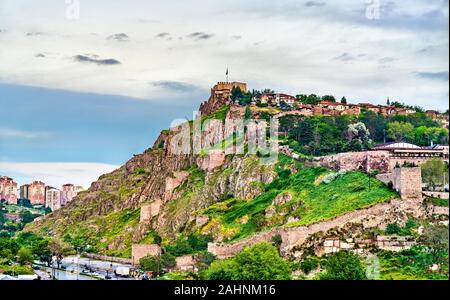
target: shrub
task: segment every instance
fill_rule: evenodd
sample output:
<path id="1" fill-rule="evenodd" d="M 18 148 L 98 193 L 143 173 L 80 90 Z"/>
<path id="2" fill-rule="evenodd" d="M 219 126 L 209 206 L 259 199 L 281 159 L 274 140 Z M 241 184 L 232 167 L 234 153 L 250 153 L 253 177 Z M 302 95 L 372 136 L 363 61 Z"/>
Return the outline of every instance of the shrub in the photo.
<path id="1" fill-rule="evenodd" d="M 341 251 L 332 255 L 327 259 L 326 266 L 326 271 L 319 276 L 320 279 L 325 280 L 363 280 L 367 279 L 364 268 L 361 262 L 359 257 L 355 254 L 345 251 Z"/>
<path id="2" fill-rule="evenodd" d="M 140 266 L 144 271 L 148 271 L 155 272 L 159 274 L 165 269 L 166 270 L 171 269 L 176 266 L 176 262 L 175 257 L 170 254 L 166 253 L 159 256 L 160 257 L 154 256 L 148 256 L 141 258 L 139 262 Z"/>
<path id="3" fill-rule="evenodd" d="M 387 235 L 399 234 L 401 230 L 401 228 L 396 224 L 388 224 L 385 231 Z"/>
<path id="4" fill-rule="evenodd" d="M 207 279 L 214 280 L 285 280 L 290 279 L 290 268 L 288 263 L 280 256 L 276 247 L 266 242 L 265 242 L 243 249 L 238 255 L 231 259 L 218 261 L 213 262 L 207 271 L 206 274 Z"/>
<path id="5" fill-rule="evenodd" d="M 300 263 L 300 269 L 306 274 L 310 273 L 311 271 L 315 270 L 319 267 L 320 263 L 320 259 L 314 256 L 312 257 L 310 257 L 304 260 Z"/>

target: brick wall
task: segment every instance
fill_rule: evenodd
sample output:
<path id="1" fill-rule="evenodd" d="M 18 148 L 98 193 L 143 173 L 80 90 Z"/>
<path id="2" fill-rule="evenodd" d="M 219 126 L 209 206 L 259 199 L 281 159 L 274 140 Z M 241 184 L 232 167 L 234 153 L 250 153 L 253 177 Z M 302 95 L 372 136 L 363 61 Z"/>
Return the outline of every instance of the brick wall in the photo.
<path id="1" fill-rule="evenodd" d="M 393 187 L 396 191 L 400 193 L 402 199 L 422 199 L 422 184 L 421 167 L 414 167 L 412 168 L 395 168 L 392 173 L 392 179 Z"/>

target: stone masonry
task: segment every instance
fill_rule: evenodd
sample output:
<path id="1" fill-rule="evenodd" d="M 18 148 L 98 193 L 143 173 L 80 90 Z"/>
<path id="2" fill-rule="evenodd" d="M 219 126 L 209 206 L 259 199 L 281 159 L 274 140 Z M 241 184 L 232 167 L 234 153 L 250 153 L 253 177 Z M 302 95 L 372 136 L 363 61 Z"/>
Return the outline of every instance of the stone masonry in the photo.
<path id="1" fill-rule="evenodd" d="M 144 244 L 133 244 L 132 247 L 132 264 L 135 265 L 139 264 L 139 260 L 144 257 L 149 255 L 156 256 L 160 254 L 161 254 L 161 248 L 159 245 L 153 244 L 148 245 Z"/>
<path id="2" fill-rule="evenodd" d="M 392 173 L 392 179 L 393 187 L 396 191 L 400 193 L 402 199 L 422 199 L 422 184 L 421 167 L 411 167 L 413 168 L 405 167 L 402 168 L 395 168 Z"/>
<path id="3" fill-rule="evenodd" d="M 426 216 L 427 212 L 421 200 L 393 200 L 389 203 L 381 203 L 368 208 L 357 210 L 324 222 L 316 223 L 308 226 L 304 226 L 287 228 L 275 228 L 271 230 L 257 234 L 253 236 L 231 244 L 208 243 L 208 251 L 214 254 L 220 259 L 231 257 L 235 255 L 245 247 L 253 245 L 264 241 L 269 242 L 275 235 L 279 234 L 282 239 L 281 249 L 282 253 L 286 255 L 295 247 L 301 246 L 306 241 L 308 237 L 316 233 L 325 232 L 334 228 L 341 228 L 349 224 L 362 224 L 365 229 L 378 227 L 383 229 L 390 223 L 397 223 L 404 224 L 410 215 L 416 218 L 422 218 Z"/>

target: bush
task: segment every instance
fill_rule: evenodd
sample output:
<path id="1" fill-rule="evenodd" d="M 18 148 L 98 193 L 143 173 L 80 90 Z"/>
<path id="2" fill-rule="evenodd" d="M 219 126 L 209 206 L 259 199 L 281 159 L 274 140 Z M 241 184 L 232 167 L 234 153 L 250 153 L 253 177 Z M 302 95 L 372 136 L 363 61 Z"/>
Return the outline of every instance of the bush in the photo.
<path id="1" fill-rule="evenodd" d="M 176 265 L 176 261 L 174 256 L 170 254 L 166 253 L 159 256 L 160 257 L 154 256 L 147 256 L 140 259 L 139 263 L 141 268 L 145 271 L 149 271 L 154 272 L 159 274 L 162 273 L 162 270 L 168 270 L 174 268 Z"/>
<path id="2" fill-rule="evenodd" d="M 388 224 L 385 231 L 387 235 L 399 234 L 401 230 L 401 228 L 396 224 Z"/>
<path id="3" fill-rule="evenodd" d="M 327 259 L 326 266 L 326 271 L 319 276 L 320 279 L 325 280 L 363 280 L 367 279 L 364 268 L 361 262 L 359 257 L 355 254 L 345 251 L 341 251 L 332 255 Z"/>
<path id="4" fill-rule="evenodd" d="M 212 263 L 206 274 L 207 279 L 214 280 L 286 280 L 290 279 L 290 268 L 288 263 L 280 256 L 276 247 L 266 242 L 265 242 L 246 248 L 233 258 L 226 260 L 216 261 Z"/>
<path id="5" fill-rule="evenodd" d="M 309 257 L 301 262 L 300 265 L 300 270 L 301 270 L 306 274 L 310 273 L 311 271 L 315 270 L 319 267 L 320 263 L 320 262 L 319 258 L 315 257 Z"/>

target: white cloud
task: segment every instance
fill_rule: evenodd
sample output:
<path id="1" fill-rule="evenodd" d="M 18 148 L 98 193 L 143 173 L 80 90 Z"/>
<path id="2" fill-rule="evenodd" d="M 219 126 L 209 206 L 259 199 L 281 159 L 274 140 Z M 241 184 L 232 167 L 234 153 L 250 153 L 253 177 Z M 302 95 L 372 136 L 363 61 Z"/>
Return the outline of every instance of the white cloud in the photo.
<path id="1" fill-rule="evenodd" d="M 13 138 L 33 139 L 40 138 L 44 138 L 50 136 L 50 134 L 46 132 L 36 132 L 26 131 L 14 129 L 4 128 L 0 128 L 0 137 Z"/>
<path id="2" fill-rule="evenodd" d="M 133 7 L 126 1 L 80 1 L 80 19 L 76 21 L 64 19 L 65 6 L 63 1 L 3 0 L 0 6 L 0 28 L 7 30 L 0 34 L 0 82 L 4 82 L 97 93 L 122 95 L 149 99 L 177 93 L 168 86 L 166 91 L 148 82 L 181 82 L 207 89 L 216 81 L 224 79 L 226 66 L 230 65 L 230 78 L 249 82 L 251 88 L 270 87 L 292 93 L 332 94 L 362 101 L 384 102 L 387 96 L 400 101 L 436 108 L 448 107 L 448 82 L 426 80 L 415 75 L 422 72 L 434 73 L 448 72 L 448 13 L 448 1 L 434 0 L 414 0 L 407 3 L 384 1 L 379 20 L 369 20 L 363 16 L 367 1 L 344 0 L 338 1 L 259 0 L 218 2 L 197 0 L 173 1 L 133 1 Z M 86 64 L 74 61 L 73 56 L 88 54 L 122 62 L 115 65 Z M 106 38 L 121 32 L 128 37 L 124 44 Z M 208 39 L 186 38 L 194 33 L 207 33 Z M 332 60 L 347 52 L 347 60 Z M 42 32 L 41 35 L 27 36 L 27 32 Z M 436 49 L 425 54 L 420 49 Z M 153 22 L 141 22 L 150 18 Z M 35 57 L 40 53 L 46 57 Z"/>
<path id="3" fill-rule="evenodd" d="M 72 163 L 64 162 L 60 163 L 56 162 L 41 162 L 37 163 L 33 162 L 0 162 L 1 175 L 6 175 L 15 179 L 20 184 L 30 183 L 35 180 L 39 180 L 44 182 L 48 185 L 60 188 L 63 184 L 70 183 L 88 188 L 92 182 L 96 181 L 100 175 L 109 173 L 118 168 L 118 166 L 108 164 L 94 163 Z"/>

